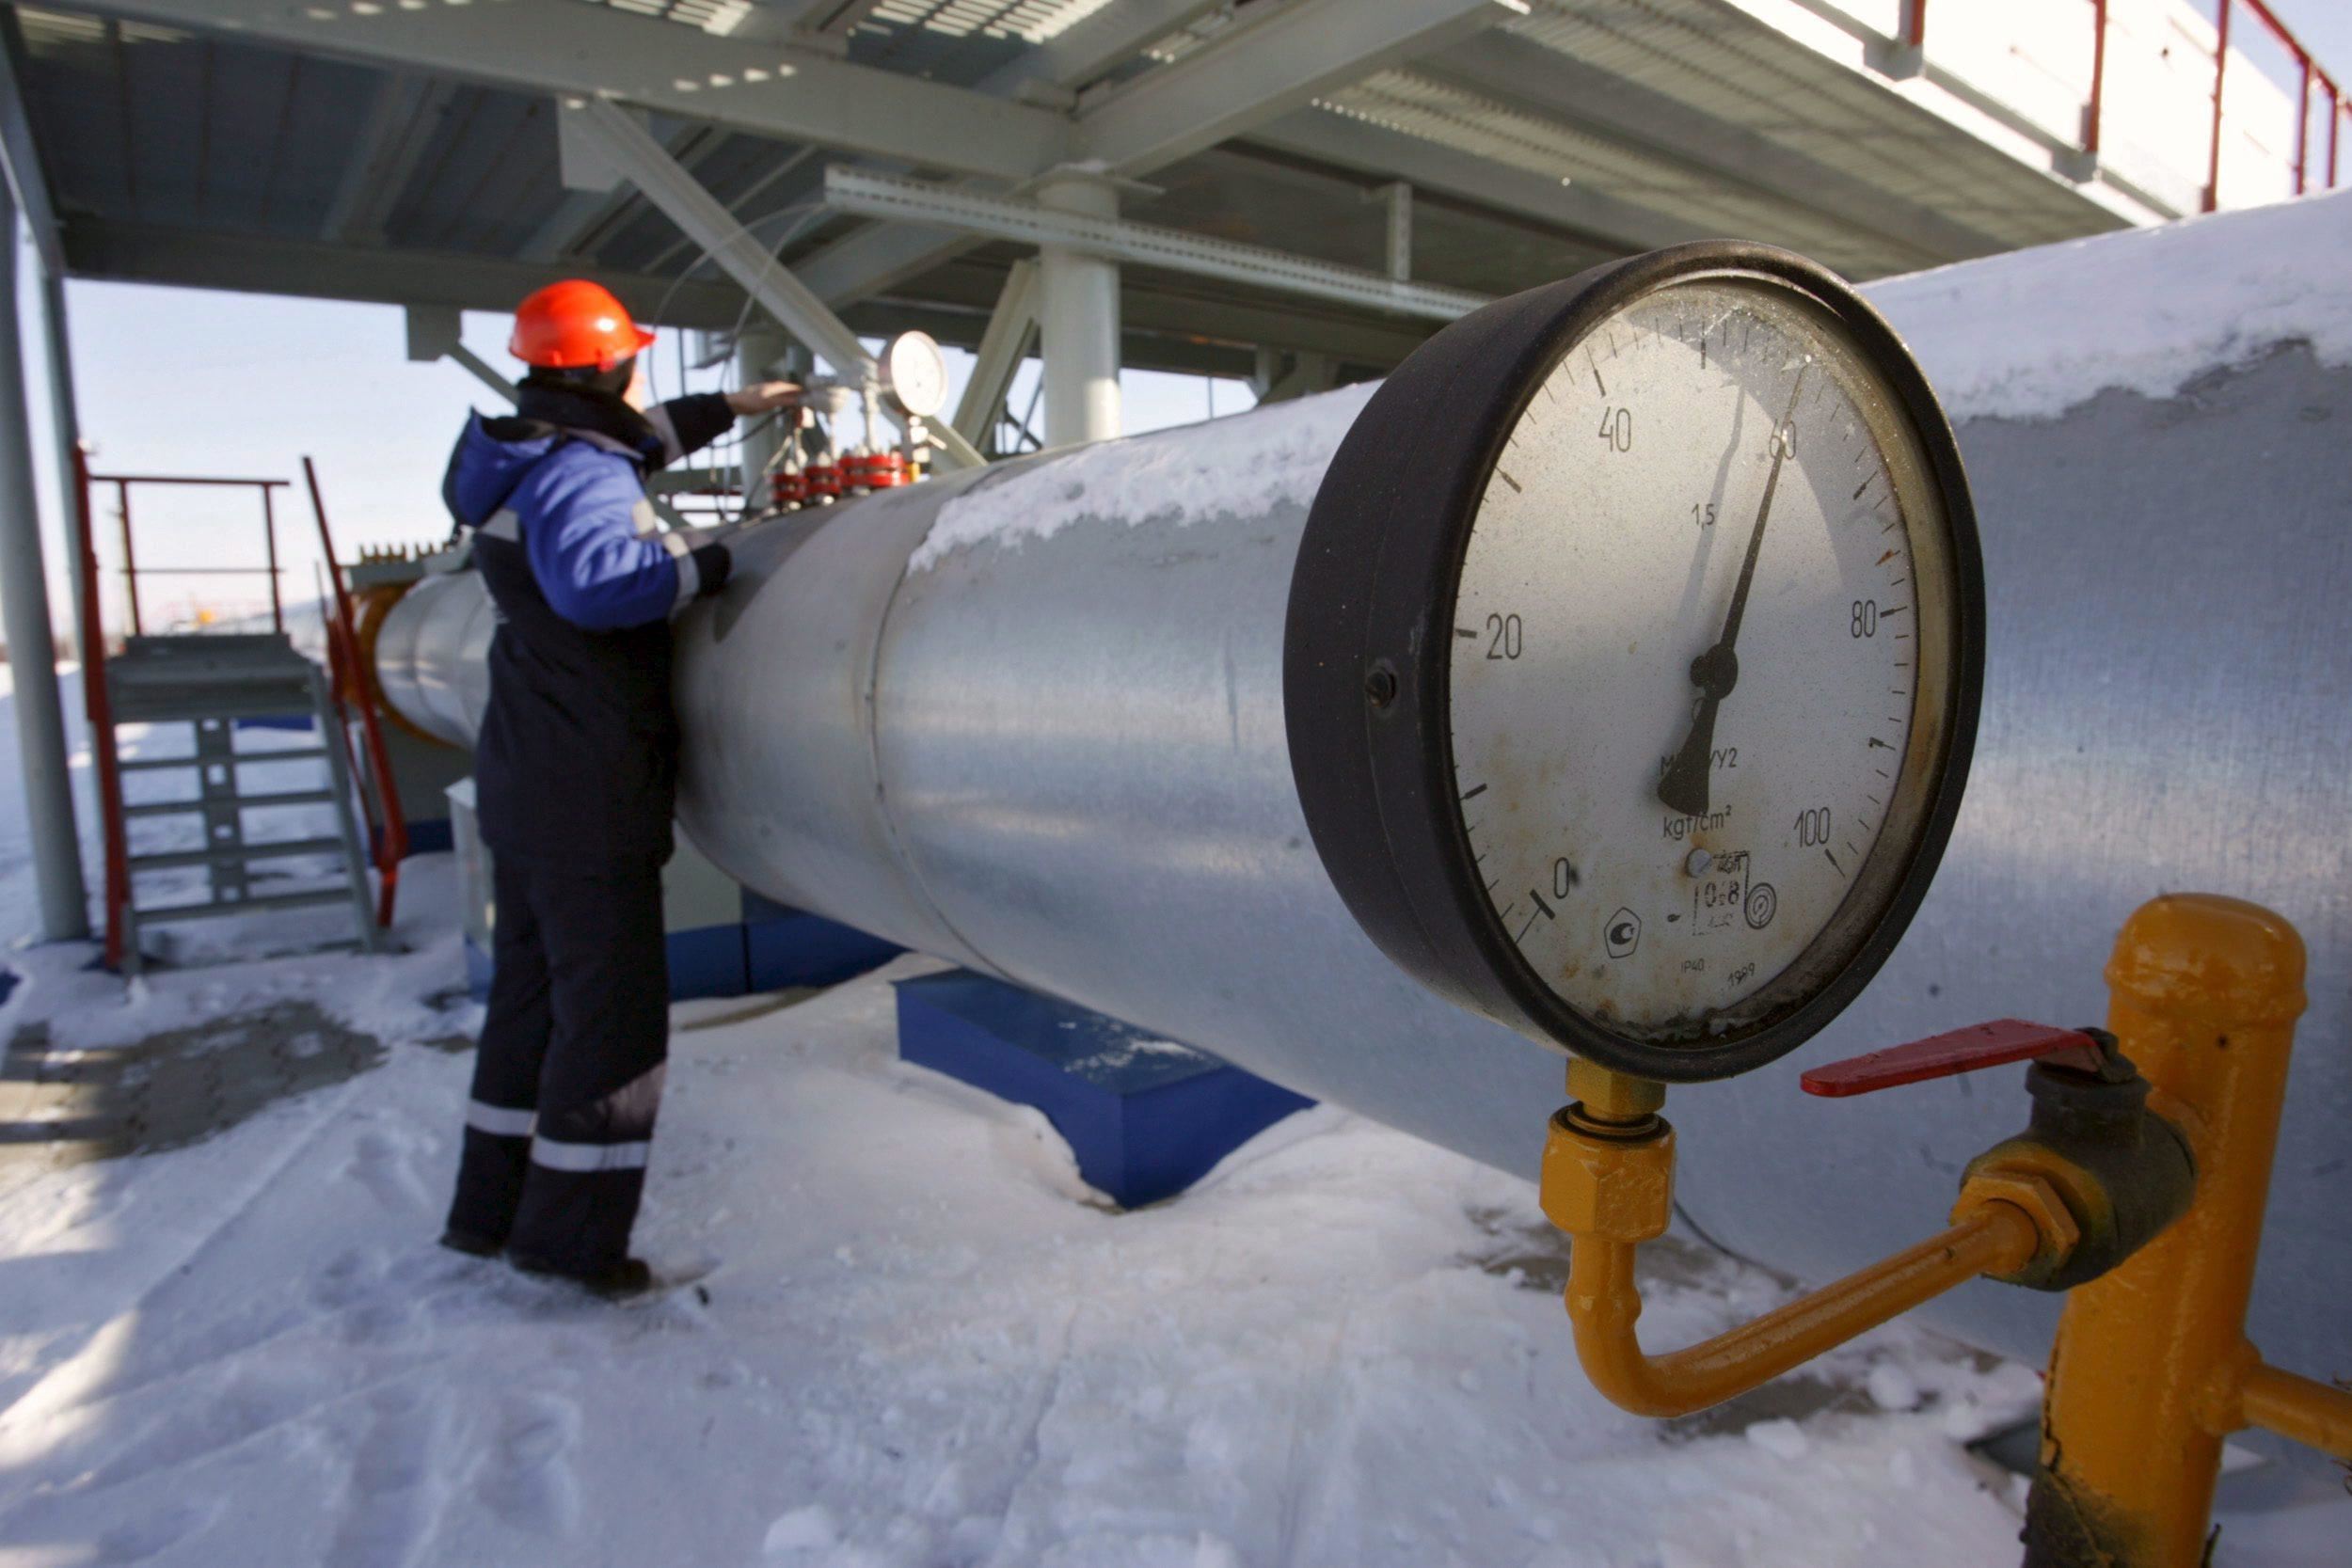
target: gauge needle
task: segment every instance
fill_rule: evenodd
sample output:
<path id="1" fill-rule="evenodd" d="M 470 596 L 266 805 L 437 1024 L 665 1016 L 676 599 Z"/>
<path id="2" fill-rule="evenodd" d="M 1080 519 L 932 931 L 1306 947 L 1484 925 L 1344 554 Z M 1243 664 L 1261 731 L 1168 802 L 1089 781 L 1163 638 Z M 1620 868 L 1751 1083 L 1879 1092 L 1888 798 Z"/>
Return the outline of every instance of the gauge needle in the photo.
<path id="1" fill-rule="evenodd" d="M 1780 473 L 1791 442 L 1788 436 L 1807 365 L 1799 369 L 1787 416 L 1772 432 L 1772 459 L 1756 519 L 1722 631 L 1716 642 L 1692 661 L 1689 676 L 1700 694 L 1686 741 L 1661 772 L 1657 798 L 1680 816 L 1705 816 L 1708 813 L 1714 733 L 1721 701 L 1738 685 L 1739 666 L 1735 649 Z"/>

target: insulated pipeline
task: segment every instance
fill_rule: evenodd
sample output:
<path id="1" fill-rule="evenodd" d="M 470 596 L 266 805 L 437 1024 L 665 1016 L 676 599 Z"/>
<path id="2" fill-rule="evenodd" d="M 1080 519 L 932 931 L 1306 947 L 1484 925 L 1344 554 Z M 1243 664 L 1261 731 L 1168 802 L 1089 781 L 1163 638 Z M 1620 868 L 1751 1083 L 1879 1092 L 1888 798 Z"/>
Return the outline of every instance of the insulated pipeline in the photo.
<path id="1" fill-rule="evenodd" d="M 681 620 L 675 695 L 686 739 L 679 817 L 697 847 L 752 889 L 1202 1047 L 1284 1085 L 1532 1178 L 1562 1079 L 1556 1055 L 1422 992 L 1361 935 L 1316 858 L 1293 787 L 1281 707 L 1281 643 L 1291 564 L 1320 472 L 1367 394 L 1359 388 L 1214 422 L 961 474 L 747 530 L 727 593 Z M 2174 302 L 2158 344 L 2109 379 L 2064 382 L 2077 333 L 2000 325 L 2022 288 L 2044 298 L 2128 301 L 2217 257 L 2277 253 L 2279 235 L 2233 234 L 2225 218 L 2160 238 L 2134 235 L 1945 269 L 1873 291 L 1953 407 L 1982 518 L 1991 613 L 1985 712 L 1968 800 L 1937 884 L 1881 977 L 1822 1038 L 1760 1073 L 1676 1092 L 1683 1207 L 1730 1248 L 1827 1280 L 1901 1245 L 1948 1208 L 1965 1159 L 2023 1125 L 2022 1084 L 1963 1078 L 1856 1101 L 1812 1101 L 1794 1083 L 1803 1066 L 2005 1015 L 2077 1024 L 2101 1015 L 2103 961 L 2118 922 L 2156 891 L 2198 887 L 2261 899 L 2298 922 L 2311 947 L 2311 1004 L 2282 1136 L 2252 1336 L 2283 1366 L 2352 1367 L 2352 1206 L 2343 1202 L 2352 1113 L 2351 725 L 2352 644 L 2342 633 L 2352 593 L 2352 465 L 2344 460 L 2352 373 L 2327 347 L 2326 298 L 2269 299 L 2264 349 L 2248 353 L 2244 296 Z M 425 582 L 388 619 L 379 646 L 385 691 L 419 727 L 459 737 L 480 718 L 489 620 L 478 583 L 466 575 Z M 2055 1300 L 1974 1283 L 1922 1310 L 1969 1340 L 2035 1360 L 2046 1353 Z"/>

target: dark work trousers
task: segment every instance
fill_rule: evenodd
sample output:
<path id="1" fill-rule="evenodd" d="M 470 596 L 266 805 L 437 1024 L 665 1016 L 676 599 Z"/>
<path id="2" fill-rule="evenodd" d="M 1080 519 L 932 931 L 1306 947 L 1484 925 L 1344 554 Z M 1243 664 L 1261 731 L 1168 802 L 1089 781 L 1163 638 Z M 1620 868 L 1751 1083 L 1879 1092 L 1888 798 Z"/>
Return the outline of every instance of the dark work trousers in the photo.
<path id="1" fill-rule="evenodd" d="M 624 1259 L 641 1196 L 667 1059 L 668 990 L 660 868 L 650 863 L 588 876 L 494 861 L 494 974 L 478 1054 L 450 1227 L 483 1239 L 504 1240 L 512 1255 L 573 1272 L 593 1272 Z"/>

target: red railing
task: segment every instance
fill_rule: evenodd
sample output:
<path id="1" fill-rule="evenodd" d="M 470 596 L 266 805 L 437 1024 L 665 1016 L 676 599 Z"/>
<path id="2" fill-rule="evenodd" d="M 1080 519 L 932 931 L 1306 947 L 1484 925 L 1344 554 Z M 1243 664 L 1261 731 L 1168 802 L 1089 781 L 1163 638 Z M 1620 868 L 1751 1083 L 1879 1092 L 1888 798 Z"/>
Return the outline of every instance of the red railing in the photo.
<path id="1" fill-rule="evenodd" d="M 275 533 L 274 491 L 290 483 L 284 480 L 151 475 L 100 475 L 87 473 L 85 467 L 83 477 L 86 507 L 88 483 L 115 485 L 123 561 L 122 566 L 132 635 L 144 634 L 137 581 L 141 576 L 200 577 L 267 577 L 274 629 L 284 631 L 279 566 Z M 138 566 L 134 543 L 131 488 L 135 485 L 258 489 L 261 498 L 266 561 L 264 567 L 174 566 Z"/>
<path id="2" fill-rule="evenodd" d="M 405 816 L 374 696 L 374 684 L 360 664 L 361 653 L 349 592 L 336 552 L 313 461 L 306 455 L 302 463 L 317 525 L 331 594 L 321 607 L 327 632 L 330 669 L 340 701 L 347 692 L 358 714 L 369 764 L 365 776 L 374 784 L 373 806 L 381 813 L 381 823 L 373 822 L 375 863 L 379 881 L 377 925 L 389 929 L 392 921 L 401 862 L 410 847 Z M 352 756 L 354 778 L 362 778 L 357 755 Z M 347 726 L 343 737 L 348 755 L 350 740 Z M 368 790 L 361 789 L 363 803 L 369 800 Z"/>
<path id="3" fill-rule="evenodd" d="M 104 960 L 108 968 L 119 970 L 124 955 L 123 914 L 131 896 L 126 819 L 118 758 L 113 746 L 110 698 L 105 674 L 105 640 L 101 608 L 100 569 L 93 538 L 92 479 L 83 451 L 73 452 L 73 481 L 80 502 L 72 519 L 80 562 L 82 673 L 90 748 L 100 790 L 104 860 L 103 898 L 105 912 Z"/>
<path id="4" fill-rule="evenodd" d="M 2217 210 L 2225 118 L 2224 100 L 2233 9 L 2243 4 L 2292 57 L 2297 70 L 2296 146 L 2292 165 L 2295 195 L 2301 196 L 2310 188 L 2312 94 L 2314 84 L 2325 91 L 2328 106 L 2325 186 L 2327 190 L 2337 187 L 2340 134 L 2344 121 L 2352 116 L 2352 100 L 2264 0 L 2216 0 L 2217 39 L 2215 53 L 2209 161 L 2201 205 L 2206 213 Z M 2100 152 L 2104 117 L 2109 0 L 2090 0 L 2093 30 L 2092 68 L 2080 149 L 2092 156 Z M 1902 40 L 1915 56 L 1924 53 L 1928 0 L 1906 0 Z"/>
<path id="5" fill-rule="evenodd" d="M 2298 71 L 2296 148 L 2293 165 L 2296 195 L 2305 194 L 2309 186 L 2310 128 L 2312 86 L 2315 81 L 2325 89 L 2329 105 L 2327 189 L 2336 186 L 2338 131 L 2348 107 L 2340 87 L 2263 0 L 2217 0 L 2217 37 L 2213 94 L 2212 149 L 2203 209 L 2212 213 L 2217 207 L 2224 113 L 2223 96 L 2233 8 L 2241 3 L 2291 55 Z"/>

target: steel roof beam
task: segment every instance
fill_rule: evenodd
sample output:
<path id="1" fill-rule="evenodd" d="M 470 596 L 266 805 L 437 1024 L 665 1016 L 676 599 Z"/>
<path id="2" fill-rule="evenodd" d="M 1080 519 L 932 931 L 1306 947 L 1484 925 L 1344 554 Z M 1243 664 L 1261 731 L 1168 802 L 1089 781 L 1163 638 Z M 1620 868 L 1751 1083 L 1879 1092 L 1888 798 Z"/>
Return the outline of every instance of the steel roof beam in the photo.
<path id="1" fill-rule="evenodd" d="M 73 0 L 80 9 L 209 35 L 534 92 L 617 98 L 672 114 L 794 141 L 806 141 L 959 172 L 1017 181 L 1067 157 L 1070 124 L 1062 115 L 901 74 L 766 43 L 730 39 L 677 24 L 566 0 L 519 0 L 413 8 L 340 0 L 307 7 L 279 0 Z"/>
<path id="2" fill-rule="evenodd" d="M 72 276 L 283 295 L 398 305 L 441 305 L 505 313 L 521 298 L 548 280 L 544 265 L 476 254 L 326 244 L 83 216 L 69 221 L 63 233 L 66 261 Z M 686 282 L 589 267 L 578 273 L 612 288 L 643 320 L 673 326 L 727 327 L 739 319 L 742 293 L 725 282 Z"/>
<path id="3" fill-rule="evenodd" d="M 1038 331 L 1038 262 L 1025 260 L 1013 263 L 976 350 L 976 360 L 952 422 L 964 437 L 979 447 L 997 422 L 1011 381 Z"/>
<path id="4" fill-rule="evenodd" d="M 1063 92 L 1074 108 L 1076 90 L 1134 57 L 1147 46 L 1216 8 L 1221 0 L 1126 0 L 1102 8 L 1045 44 L 1025 52 L 980 81 L 977 91 L 1005 95 L 1045 89 Z M 899 224 L 871 224 L 831 244 L 803 262 L 800 271 L 813 292 L 836 308 L 889 290 L 950 260 L 972 246 L 972 239 L 957 231 Z"/>
<path id="5" fill-rule="evenodd" d="M 1026 51 L 980 81 L 979 90 L 1008 96 L 1033 83 L 1074 92 L 1130 60 L 1152 44 L 1216 10 L 1222 0 L 1125 0 L 1107 5 L 1048 40 Z"/>
<path id="6" fill-rule="evenodd" d="M 1567 230 L 1606 249 L 1631 252 L 1715 236 L 1706 228 L 1587 187 L 1503 165 L 1345 115 L 1317 108 L 1297 112 L 1250 133 L 1243 141 L 1297 158 L 1386 181 L 1408 181 L 1426 198 L 1438 196 Z"/>
<path id="7" fill-rule="evenodd" d="M 1516 0 L 1289 0 L 1261 21 L 1238 24 L 1172 64 L 1150 70 L 1087 106 L 1078 120 L 1079 158 L 1105 163 L 1110 173 L 1136 179 L 1309 103 L 1315 95 L 1525 11 Z M 954 257 L 972 243 L 950 230 L 902 224 L 871 226 L 833 244 L 802 264 L 803 278 L 815 293 L 835 306 L 883 292 Z M 1110 7 L 1070 31 L 1058 55 L 1031 72 L 1022 61 L 990 77 L 982 87 L 997 91 L 1032 79 L 1074 88 L 1212 8 L 1187 0 Z"/>
<path id="8" fill-rule="evenodd" d="M 1099 104 L 1082 104 L 1074 156 L 1130 177 L 1147 173 L 1306 105 L 1322 93 L 1451 44 L 1496 24 L 1528 12 L 1523 0 L 1291 0 L 1259 22 L 1234 27 L 1174 61 L 1112 88 Z"/>
<path id="9" fill-rule="evenodd" d="M 1424 319 L 1449 321 L 1486 304 L 1486 295 L 1395 277 L 1264 247 L 1195 235 L 1184 231 L 1057 209 L 1033 202 L 835 166 L 826 171 L 826 203 L 836 211 L 878 217 L 897 217 L 1027 245 L 1072 250 L 1137 264 Z"/>
<path id="10" fill-rule="evenodd" d="M 564 106 L 564 114 L 577 116 L 575 126 L 595 137 L 612 166 L 696 244 L 772 318 L 846 377 L 874 378 L 879 370 L 851 329 L 795 277 L 628 112 L 610 101 L 590 99 Z M 950 426 L 931 420 L 928 427 L 936 445 L 959 465 L 977 466 L 986 460 Z M 904 419 L 891 411 L 893 422 L 904 425 Z"/>
<path id="11" fill-rule="evenodd" d="M 1923 265 L 1996 253 L 2010 246 L 1921 203 L 1903 198 L 1761 135 L 1755 131 L 1528 40 L 1497 33 L 1470 40 L 1416 65 L 1416 71 L 1486 96 L 1514 100 L 1545 117 L 1584 126 L 1609 138 L 1658 152 L 1719 177 L 1727 175 L 1772 197 L 1788 198 L 1915 253 Z"/>

